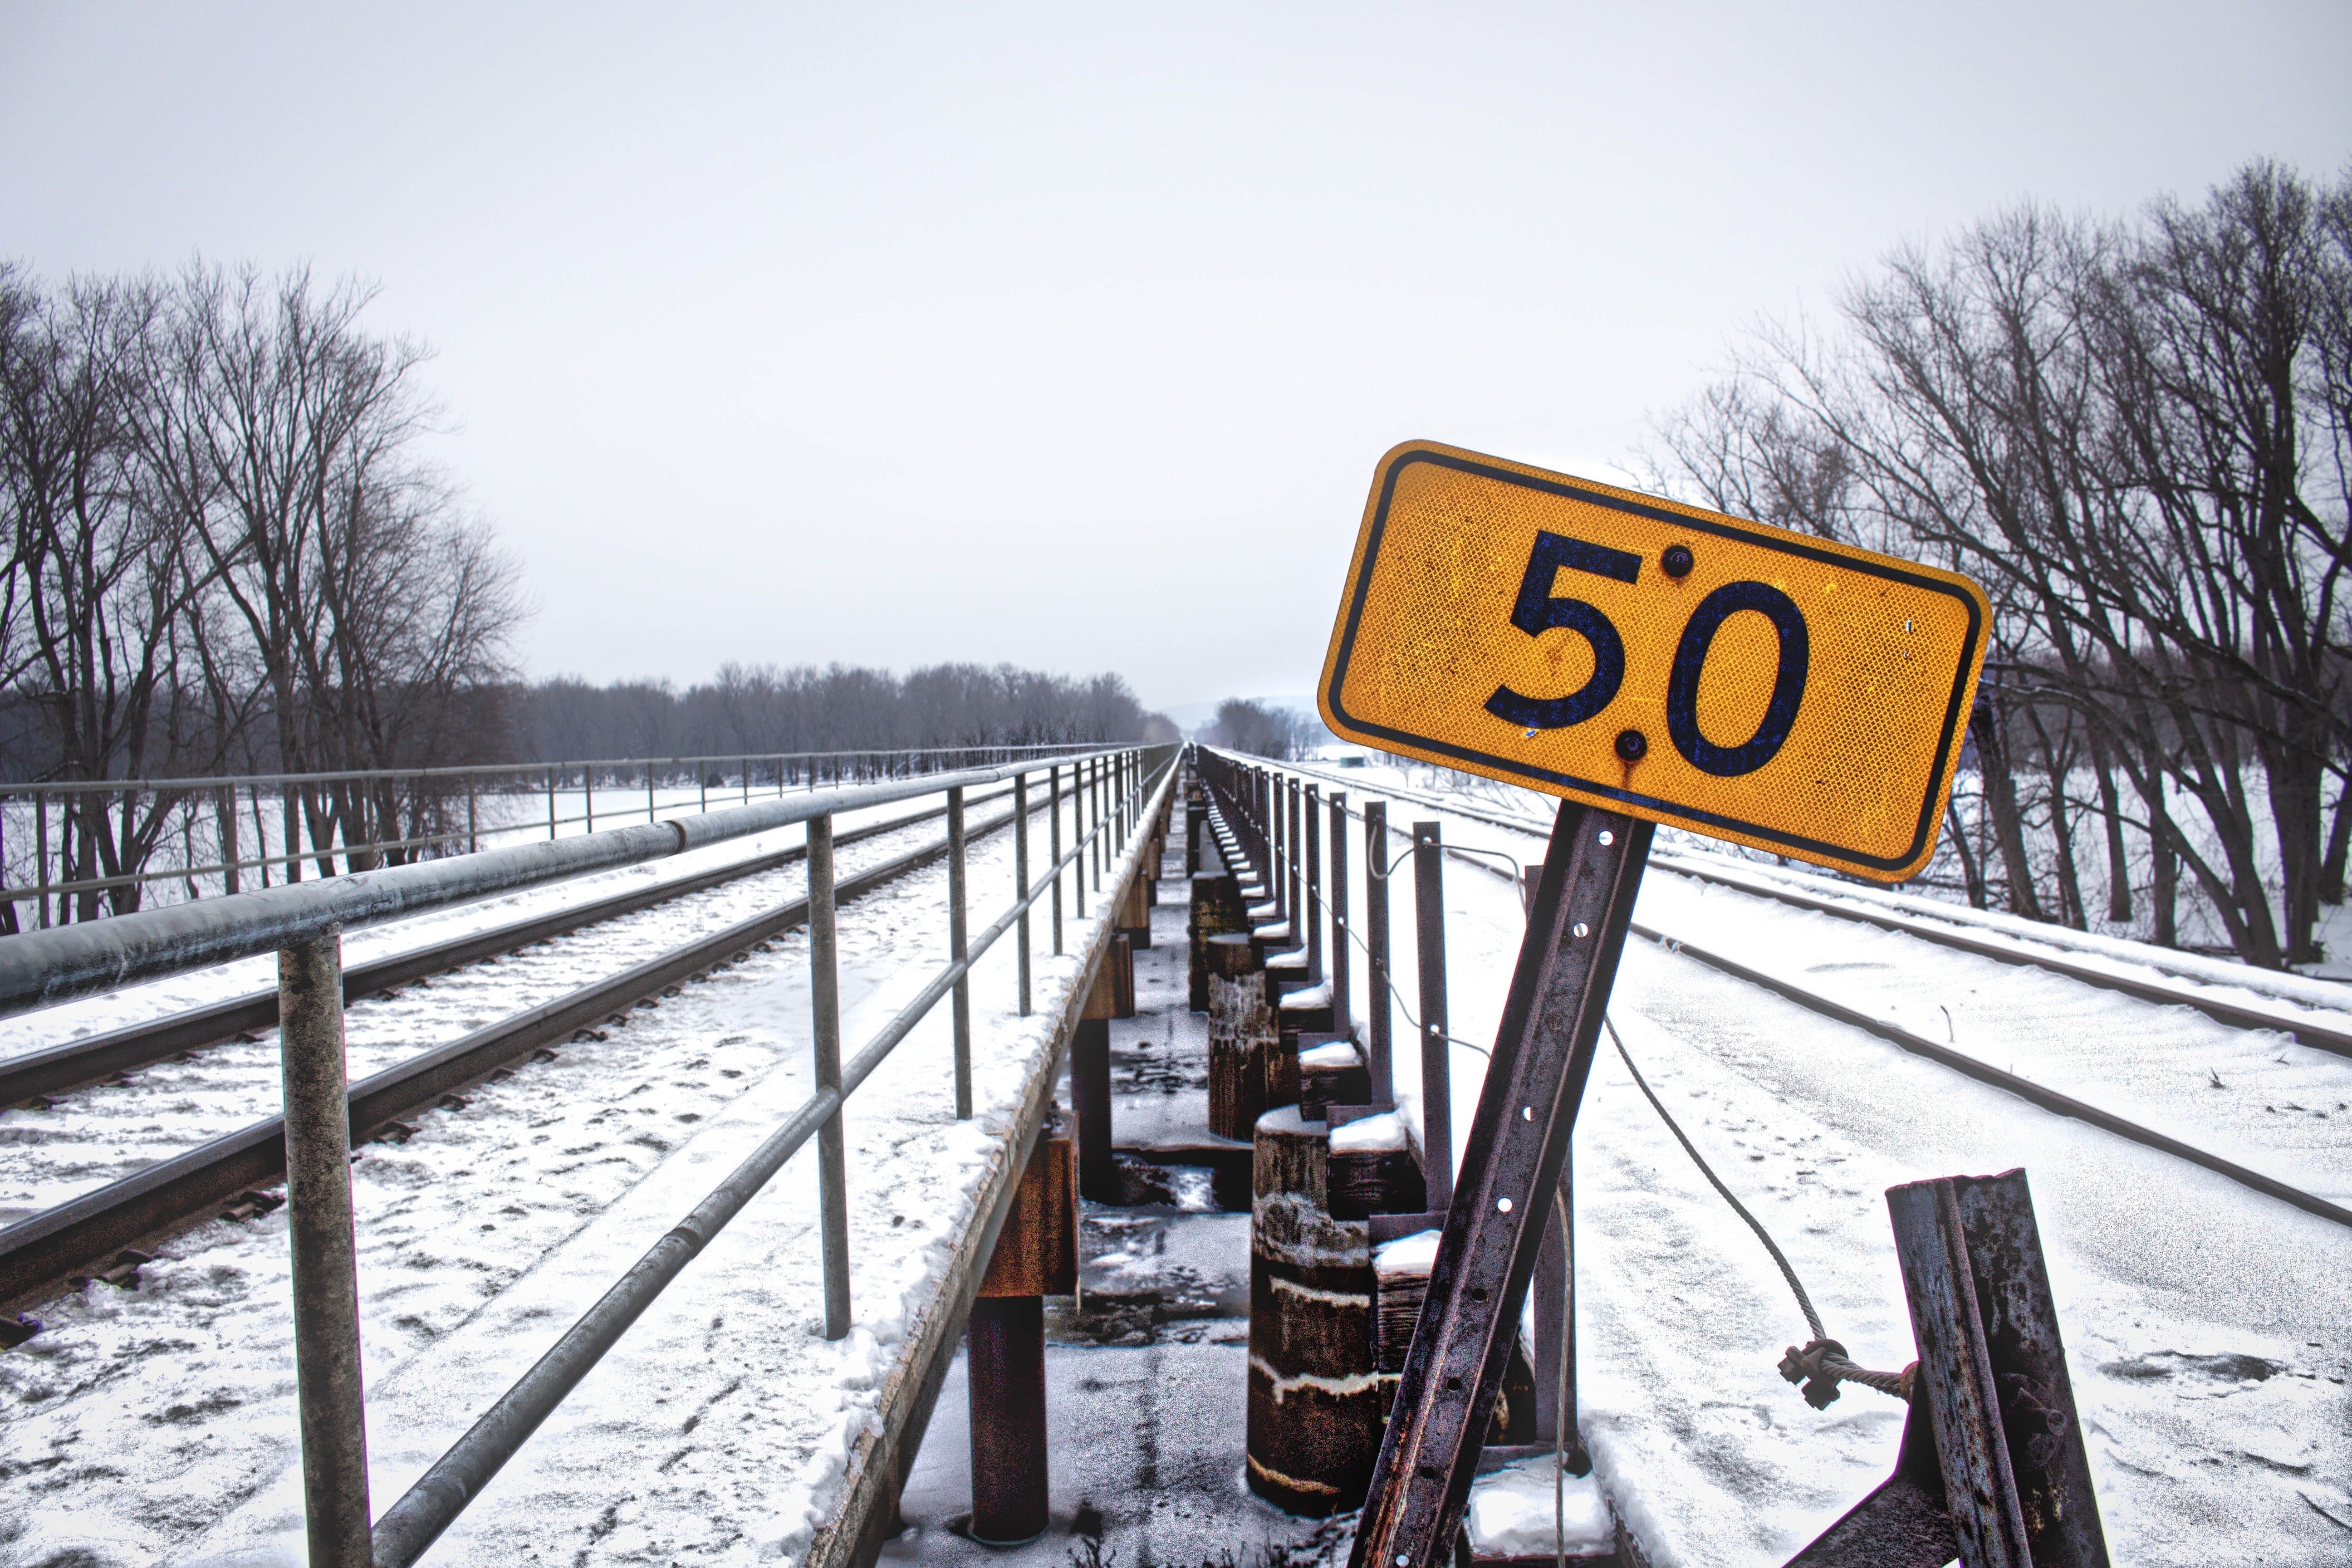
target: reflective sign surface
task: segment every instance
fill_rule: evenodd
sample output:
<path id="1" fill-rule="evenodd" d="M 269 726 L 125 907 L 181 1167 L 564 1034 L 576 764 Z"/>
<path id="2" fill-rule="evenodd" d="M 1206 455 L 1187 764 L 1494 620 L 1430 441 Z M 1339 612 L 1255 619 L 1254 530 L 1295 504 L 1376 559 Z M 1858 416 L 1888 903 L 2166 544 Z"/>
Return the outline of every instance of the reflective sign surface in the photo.
<path id="1" fill-rule="evenodd" d="M 1409 442 L 1382 459 L 1372 489 L 1318 696 L 1327 724 L 1349 740 L 1880 879 L 1899 880 L 1922 869 L 1932 851 L 1983 657 L 1990 606 L 1978 585 L 1957 574 L 1454 448 Z"/>

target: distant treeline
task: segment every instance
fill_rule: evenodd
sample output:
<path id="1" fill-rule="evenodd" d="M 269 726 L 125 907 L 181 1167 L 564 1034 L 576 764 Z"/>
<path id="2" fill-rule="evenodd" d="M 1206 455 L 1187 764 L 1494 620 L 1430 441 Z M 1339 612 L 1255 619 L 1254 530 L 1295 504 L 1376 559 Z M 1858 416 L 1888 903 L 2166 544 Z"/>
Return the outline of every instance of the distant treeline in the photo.
<path id="1" fill-rule="evenodd" d="M 1319 727 L 1286 710 L 1236 698 L 1221 701 L 1214 718 L 1196 737 L 1204 744 L 1220 746 L 1276 760 L 1293 760 L 1303 757 L 1315 741 Z"/>
<path id="2" fill-rule="evenodd" d="M 777 752 L 1177 740 L 1177 731 L 1165 717 L 1145 711 L 1121 677 L 1108 673 L 1078 679 L 1003 665 L 940 664 L 901 674 L 838 664 L 821 668 L 729 663 L 711 680 L 679 689 L 667 680 L 622 681 L 601 687 L 570 676 L 510 689 L 507 703 L 512 757 L 526 761 L 747 755 Z"/>

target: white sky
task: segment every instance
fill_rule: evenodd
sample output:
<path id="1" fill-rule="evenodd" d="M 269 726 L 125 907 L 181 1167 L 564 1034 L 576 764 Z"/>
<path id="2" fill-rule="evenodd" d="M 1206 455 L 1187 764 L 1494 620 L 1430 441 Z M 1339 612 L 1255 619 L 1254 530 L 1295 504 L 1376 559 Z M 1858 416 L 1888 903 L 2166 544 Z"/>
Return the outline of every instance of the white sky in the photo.
<path id="1" fill-rule="evenodd" d="M 1760 311 L 1826 310 L 1841 280 L 1901 237 L 1931 237 L 2021 196 L 2117 214 L 2164 190 L 2191 196 L 2260 153 L 2332 178 L 2352 157 L 2352 5 L 2343 2 L 1770 5 L 352 6 L 26 5 L 0 7 L 0 250 L 47 276 L 246 259 L 379 279 L 373 324 L 431 342 L 427 380 L 454 421 L 440 453 L 518 557 L 541 611 L 520 643 L 529 672 L 705 679 L 722 659 L 912 664 L 953 658 L 1127 674 L 1150 705 L 1312 688 L 1374 460 L 1401 438 L 1432 437 L 1575 472 L 1625 458 Z"/>

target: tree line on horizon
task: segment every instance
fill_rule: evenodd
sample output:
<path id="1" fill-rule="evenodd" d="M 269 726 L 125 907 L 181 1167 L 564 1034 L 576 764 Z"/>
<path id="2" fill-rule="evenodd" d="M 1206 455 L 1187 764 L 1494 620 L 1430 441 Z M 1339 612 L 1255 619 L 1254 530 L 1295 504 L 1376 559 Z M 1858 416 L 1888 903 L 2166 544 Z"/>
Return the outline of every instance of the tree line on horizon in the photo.
<path id="1" fill-rule="evenodd" d="M 511 643 L 528 611 L 517 566 L 422 447 L 442 413 L 419 383 L 425 346 L 363 325 L 372 286 L 192 262 L 176 273 L 37 279 L 20 265 L 0 261 L 0 778 L 27 783 L 316 773 L 578 759 L 1141 739 L 1158 732 L 1118 676 L 1080 679 L 951 663 L 913 671 L 728 665 L 710 683 L 523 681 Z M 173 793 L 57 795 L 47 826 L 53 882 L 132 876 L 189 823 Z M 284 792 L 282 841 L 321 848 L 428 837 L 446 828 L 447 799 L 415 784 L 340 782 Z M 72 912 L 84 919 L 138 907 L 136 886 L 78 896 Z"/>
<path id="2" fill-rule="evenodd" d="M 1146 712 L 1122 677 L 1109 672 L 1080 679 L 1001 664 L 942 663 L 898 675 L 888 670 L 836 664 L 821 668 L 730 662 L 711 680 L 679 689 L 666 679 L 623 680 L 598 687 L 576 677 L 559 677 L 513 688 L 509 696 L 519 761 L 753 757 L 782 752 L 1068 744 L 1136 741 L 1160 744 L 1180 738 L 1165 716 Z"/>

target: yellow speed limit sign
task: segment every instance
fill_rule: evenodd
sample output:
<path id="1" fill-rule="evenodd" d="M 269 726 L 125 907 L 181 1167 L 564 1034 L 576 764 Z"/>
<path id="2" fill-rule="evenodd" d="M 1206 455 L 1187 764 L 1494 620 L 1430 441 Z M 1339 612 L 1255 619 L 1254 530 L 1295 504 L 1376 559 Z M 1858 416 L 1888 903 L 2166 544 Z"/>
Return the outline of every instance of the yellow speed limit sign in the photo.
<path id="1" fill-rule="evenodd" d="M 1351 741 L 1889 882 L 1916 875 L 1930 858 L 1983 658 L 1990 609 L 1979 586 L 1958 574 L 1432 443 L 1407 443 L 1386 455 L 1375 477 L 1318 695 L 1327 724 Z"/>

